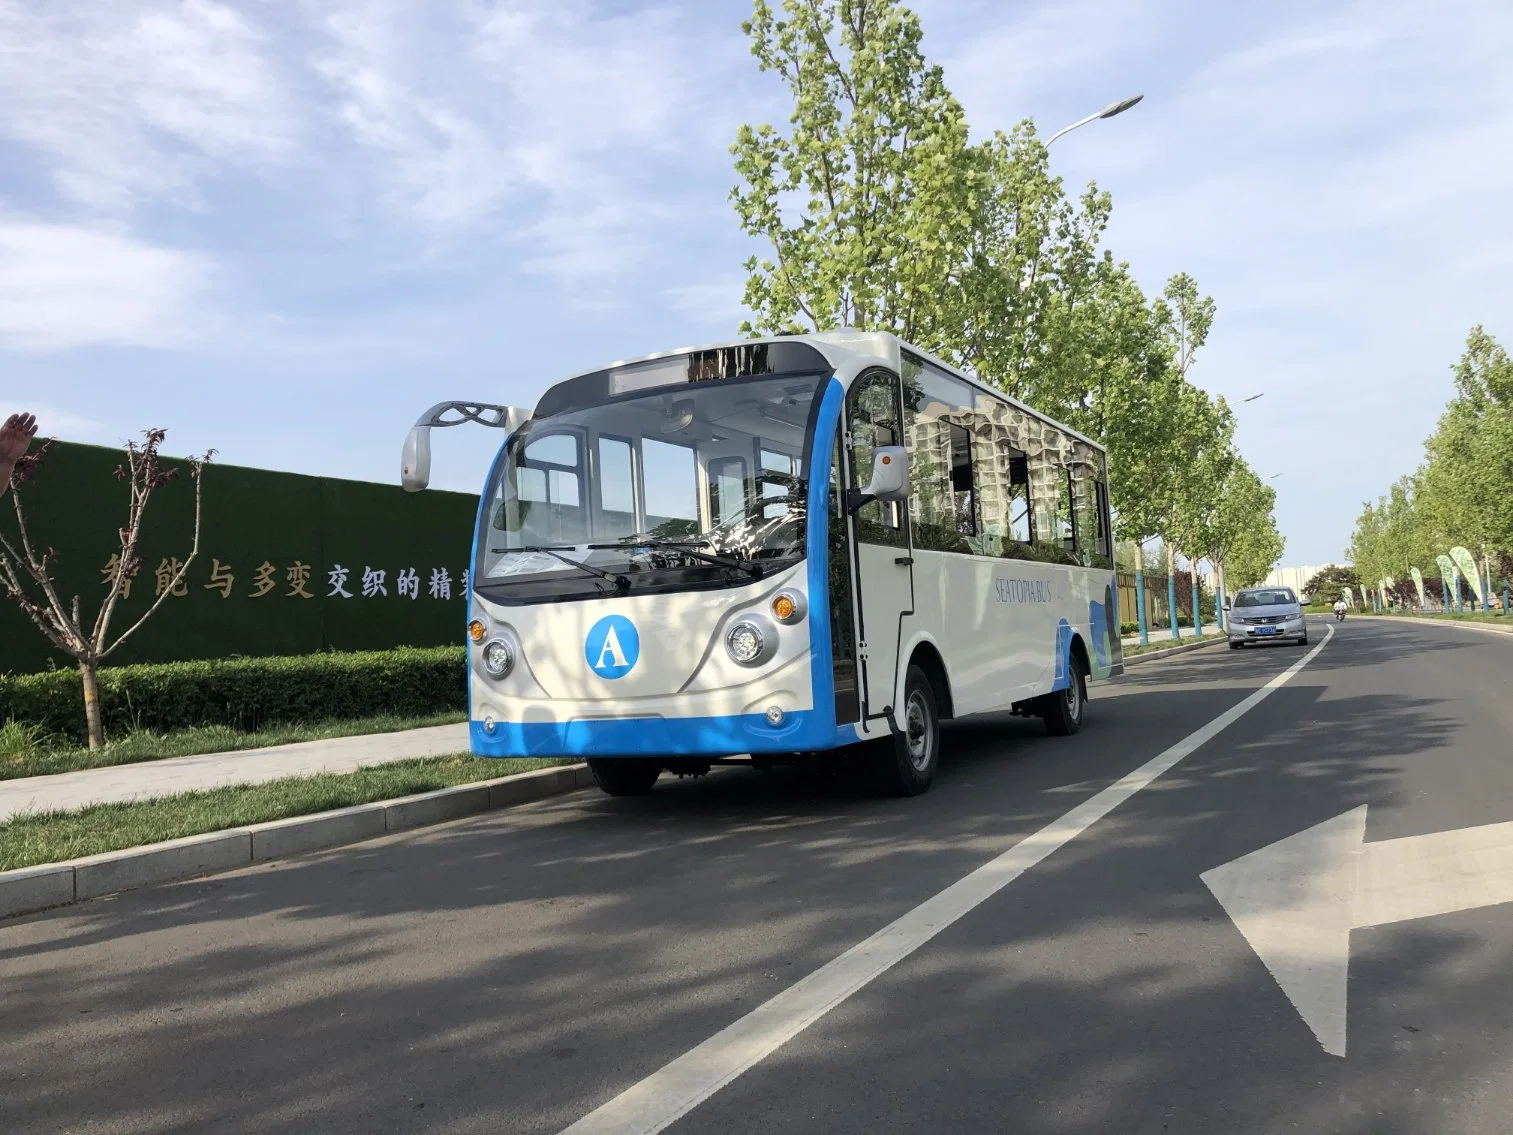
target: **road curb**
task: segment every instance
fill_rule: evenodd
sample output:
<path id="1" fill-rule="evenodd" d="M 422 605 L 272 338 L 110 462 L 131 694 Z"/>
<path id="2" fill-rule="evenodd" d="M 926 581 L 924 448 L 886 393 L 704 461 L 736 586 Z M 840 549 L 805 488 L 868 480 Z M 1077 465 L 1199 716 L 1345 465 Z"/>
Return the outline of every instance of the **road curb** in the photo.
<path id="1" fill-rule="evenodd" d="M 27 914 L 126 890 L 224 872 L 303 853 L 331 848 L 572 792 L 594 784 L 586 764 L 549 768 L 321 813 L 266 822 L 71 860 L 0 872 L 0 919 Z"/>
<path id="2" fill-rule="evenodd" d="M 1216 637 L 1212 639 L 1139 654 L 1124 659 L 1124 667 L 1129 667 L 1188 652 L 1219 645 L 1228 642 L 1226 638 Z"/>

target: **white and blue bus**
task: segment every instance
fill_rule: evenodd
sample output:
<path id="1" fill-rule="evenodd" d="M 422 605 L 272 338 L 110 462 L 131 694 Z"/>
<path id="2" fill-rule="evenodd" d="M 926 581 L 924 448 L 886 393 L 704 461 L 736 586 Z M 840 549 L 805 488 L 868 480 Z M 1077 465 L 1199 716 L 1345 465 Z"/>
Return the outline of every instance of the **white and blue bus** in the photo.
<path id="1" fill-rule="evenodd" d="M 716 762 L 805 760 L 856 745 L 890 792 L 926 791 L 937 770 L 941 720 L 995 710 L 1042 717 L 1052 734 L 1073 734 L 1083 723 L 1087 683 L 1122 671 L 1105 455 L 1099 445 L 886 333 L 832 332 L 678 350 L 571 377 L 549 388 L 532 411 L 473 403 L 442 403 L 423 416 L 405 443 L 403 482 L 416 490 L 429 478 L 429 428 L 474 420 L 508 430 L 482 493 L 467 597 L 471 748 L 480 757 L 585 757 L 599 786 L 615 796 L 647 793 L 663 770 L 700 774 Z"/>

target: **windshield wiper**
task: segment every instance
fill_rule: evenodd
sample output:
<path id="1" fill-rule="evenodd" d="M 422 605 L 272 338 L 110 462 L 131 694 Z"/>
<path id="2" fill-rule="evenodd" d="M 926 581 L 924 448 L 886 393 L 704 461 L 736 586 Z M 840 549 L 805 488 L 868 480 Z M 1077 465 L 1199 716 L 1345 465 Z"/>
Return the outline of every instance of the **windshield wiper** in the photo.
<path id="1" fill-rule="evenodd" d="M 699 552 L 693 549 L 709 546 L 710 541 L 706 539 L 690 541 L 628 537 L 619 542 L 587 545 L 591 549 L 606 549 L 623 550 L 636 547 L 646 547 L 664 549 L 675 549 L 690 557 L 732 570 L 743 571 L 758 579 L 764 575 L 764 569 L 760 564 L 746 557 Z"/>
<path id="2" fill-rule="evenodd" d="M 617 574 L 570 558 L 560 553 L 567 551 L 577 550 L 577 545 L 565 546 L 526 546 L 511 548 L 491 548 L 490 553 L 495 554 L 538 553 L 550 555 L 568 565 L 610 582 L 621 592 L 628 592 L 631 587 L 631 580 L 623 574 Z M 613 545 L 591 545 L 586 546 L 591 549 Z"/>

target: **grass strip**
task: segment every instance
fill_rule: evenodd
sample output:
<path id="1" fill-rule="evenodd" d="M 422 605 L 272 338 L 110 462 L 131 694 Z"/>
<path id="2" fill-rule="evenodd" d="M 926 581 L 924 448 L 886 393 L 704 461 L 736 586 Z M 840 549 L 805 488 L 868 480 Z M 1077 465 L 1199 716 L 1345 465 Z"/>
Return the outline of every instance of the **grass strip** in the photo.
<path id="1" fill-rule="evenodd" d="M 1513 619 L 1500 612 L 1484 612 L 1478 611 L 1458 614 L 1432 612 L 1399 614 L 1394 612 L 1389 617 L 1456 622 L 1472 622 L 1496 624 L 1513 627 Z"/>
<path id="2" fill-rule="evenodd" d="M 362 804 L 574 762 L 570 759 L 489 759 L 460 755 L 401 761 L 346 773 L 287 778 L 254 785 L 232 786 L 136 802 L 96 805 L 77 810 L 20 814 L 0 825 L 0 871 L 49 863 L 182 837 Z"/>
<path id="3" fill-rule="evenodd" d="M 1198 636 L 1188 633 L 1179 640 L 1168 639 L 1153 641 L 1147 645 L 1127 644 L 1123 646 L 1123 655 L 1127 657 L 1164 650 L 1172 649 L 1197 643 L 1215 641 L 1226 636 L 1216 632 L 1209 632 Z"/>
<path id="4" fill-rule="evenodd" d="M 38 729 L 11 720 L 0 727 L 0 780 L 4 780 L 188 756 L 260 748 L 293 743 L 398 731 L 465 722 L 466 713 L 450 711 L 422 716 L 383 715 L 319 722 L 275 725 L 251 732 L 242 732 L 225 725 L 209 725 L 164 732 L 140 729 L 109 739 L 101 750 L 55 744 Z"/>

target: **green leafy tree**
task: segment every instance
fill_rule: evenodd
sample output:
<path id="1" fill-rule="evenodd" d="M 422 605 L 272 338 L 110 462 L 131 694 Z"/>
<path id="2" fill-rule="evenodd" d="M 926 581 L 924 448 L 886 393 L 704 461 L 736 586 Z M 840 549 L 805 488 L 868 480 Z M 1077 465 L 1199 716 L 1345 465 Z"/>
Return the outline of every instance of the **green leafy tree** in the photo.
<path id="1" fill-rule="evenodd" d="M 742 184 L 731 192 L 743 231 L 766 240 L 773 255 L 748 260 L 745 300 L 753 314 L 743 330 L 760 334 L 850 327 L 894 330 L 902 334 L 942 321 L 926 309 L 942 304 L 943 288 L 970 239 L 985 170 L 969 146 L 965 113 L 946 88 L 940 67 L 925 63 L 919 20 L 908 9 L 886 0 L 783 0 L 781 20 L 766 0 L 756 0 L 752 18 L 742 25 L 761 70 L 779 74 L 794 96 L 790 131 L 785 134 L 770 125 L 740 126 L 732 151 Z M 805 200 L 801 218 L 784 217 L 784 201 L 796 195 Z"/>
<path id="2" fill-rule="evenodd" d="M 1085 353 L 1073 348 L 1100 279 L 1112 263 L 1097 250 L 1112 205 L 1093 185 L 1074 203 L 1049 171 L 1046 149 L 1028 121 L 972 145 L 962 109 L 946 87 L 941 69 L 925 61 L 919 18 L 895 0 L 782 0 L 781 17 L 768 0 L 758 0 L 744 27 L 761 70 L 779 75 L 789 87 L 794 108 L 786 131 L 768 124 L 740 126 L 732 150 L 739 182 L 730 195 L 743 231 L 765 243 L 770 254 L 747 260 L 745 334 L 768 334 L 837 329 L 888 330 L 1051 412 L 1074 403 L 1085 381 Z"/>
<path id="3" fill-rule="evenodd" d="M 1354 567 L 1345 565 L 1330 565 L 1317 572 L 1304 583 L 1303 591 L 1306 595 L 1332 601 L 1342 595 L 1347 588 L 1353 589 L 1361 587 L 1361 580 Z"/>

